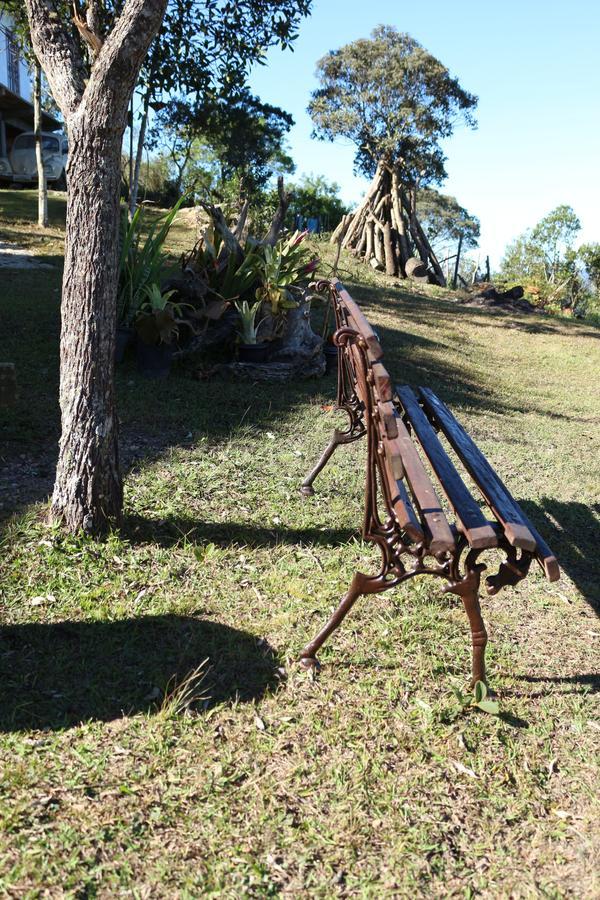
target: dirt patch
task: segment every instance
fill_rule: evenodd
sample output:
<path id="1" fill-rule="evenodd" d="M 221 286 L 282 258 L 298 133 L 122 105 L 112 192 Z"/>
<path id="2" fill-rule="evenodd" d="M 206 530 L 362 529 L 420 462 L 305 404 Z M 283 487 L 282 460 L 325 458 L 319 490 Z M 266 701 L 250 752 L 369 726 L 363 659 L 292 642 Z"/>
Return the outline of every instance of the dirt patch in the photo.
<path id="1" fill-rule="evenodd" d="M 24 248 L 4 241 L 0 241 L 0 268 L 39 269 L 51 269 L 55 266 L 43 262 L 29 252 Z"/>

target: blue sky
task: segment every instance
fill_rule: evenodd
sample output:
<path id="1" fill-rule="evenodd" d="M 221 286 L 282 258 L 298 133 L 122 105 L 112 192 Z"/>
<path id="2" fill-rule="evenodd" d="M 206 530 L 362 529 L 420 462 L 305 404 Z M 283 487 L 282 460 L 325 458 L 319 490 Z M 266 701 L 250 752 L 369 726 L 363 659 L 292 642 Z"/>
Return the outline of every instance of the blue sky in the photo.
<path id="1" fill-rule="evenodd" d="M 493 266 L 498 264 L 506 244 L 560 203 L 571 204 L 582 223 L 581 241 L 600 241 L 600 2 L 593 0 L 507 0 L 483 3 L 472 0 L 431 0 L 421 3 L 410 0 L 314 0 L 312 16 L 302 23 L 294 52 L 270 51 L 267 66 L 252 70 L 251 88 L 264 100 L 281 106 L 293 114 L 296 124 L 290 134 L 291 151 L 299 174 L 313 172 L 338 182 L 346 202 L 358 202 L 367 182 L 352 175 L 354 150 L 345 143 L 332 144 L 311 140 L 311 120 L 305 111 L 311 91 L 316 87 L 315 62 L 329 50 L 368 34 L 377 24 L 390 24 L 412 35 L 447 66 L 466 89 L 479 96 L 477 131 L 461 127 L 445 145 L 449 177 L 442 187 L 482 221 L 481 253 L 490 255 Z"/>

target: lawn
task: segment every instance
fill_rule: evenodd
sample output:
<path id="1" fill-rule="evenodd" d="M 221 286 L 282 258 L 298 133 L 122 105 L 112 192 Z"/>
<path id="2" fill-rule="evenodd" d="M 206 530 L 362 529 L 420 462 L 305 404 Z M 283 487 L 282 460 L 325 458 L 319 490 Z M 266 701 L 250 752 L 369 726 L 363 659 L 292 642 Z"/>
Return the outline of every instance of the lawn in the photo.
<path id="1" fill-rule="evenodd" d="M 1 191 L 0 238 L 25 241 L 54 267 L 38 271 L 2 270 L 1 359 L 16 362 L 20 391 L 17 406 L 0 411 L 0 499 L 3 518 L 0 595 L 0 887 L 7 897 L 432 897 L 600 897 L 599 816 L 600 502 L 598 486 L 600 329 L 576 321 L 490 312 L 460 306 L 442 291 L 415 295 L 344 259 L 344 278 L 380 334 L 388 367 L 400 382 L 429 384 L 451 404 L 559 557 L 564 573 L 560 583 L 548 584 L 539 573 L 482 604 L 490 632 L 489 675 L 502 709 L 499 718 L 460 706 L 454 691 L 465 687 L 469 672 L 469 630 L 458 600 L 440 593 L 438 583 L 417 580 L 385 595 L 364 599 L 320 654 L 323 670 L 315 680 L 294 665 L 295 654 L 322 623 L 358 568 L 373 569 L 377 556 L 359 540 L 365 446 L 342 448 L 321 477 L 315 498 L 303 500 L 297 487 L 341 418 L 333 409 L 334 377 L 282 387 L 193 380 L 184 367 L 163 383 L 144 382 L 130 359 L 117 372 L 126 490 L 125 528 L 102 543 L 66 536 L 43 521 L 59 429 L 57 398 L 61 219 L 57 208 L 52 240 L 39 235 L 25 193 Z"/>

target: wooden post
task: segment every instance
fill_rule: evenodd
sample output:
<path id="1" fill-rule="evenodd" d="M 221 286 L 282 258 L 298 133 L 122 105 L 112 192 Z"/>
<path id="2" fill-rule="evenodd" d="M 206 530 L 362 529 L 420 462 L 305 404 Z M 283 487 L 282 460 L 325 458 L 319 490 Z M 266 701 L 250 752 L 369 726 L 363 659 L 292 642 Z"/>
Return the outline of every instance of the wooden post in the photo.
<path id="1" fill-rule="evenodd" d="M 460 260 L 463 237 L 462 232 L 459 237 L 458 249 L 457 251 L 455 264 L 454 271 L 453 281 L 452 285 L 454 290 L 456 290 L 457 286 L 458 273 Z"/>
<path id="2" fill-rule="evenodd" d="M 47 181 L 43 153 L 42 116 L 41 96 L 42 82 L 42 69 L 36 59 L 34 66 L 34 89 L 33 93 L 34 107 L 34 132 L 35 148 L 38 183 L 38 227 L 47 228 L 49 224 L 48 215 L 48 202 Z"/>

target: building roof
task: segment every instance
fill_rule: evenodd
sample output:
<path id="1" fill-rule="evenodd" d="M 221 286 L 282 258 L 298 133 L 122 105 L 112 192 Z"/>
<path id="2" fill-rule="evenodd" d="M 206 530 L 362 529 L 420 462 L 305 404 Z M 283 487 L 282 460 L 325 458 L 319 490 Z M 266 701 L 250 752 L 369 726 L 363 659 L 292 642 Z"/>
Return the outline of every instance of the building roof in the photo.
<path id="1" fill-rule="evenodd" d="M 33 130 L 34 109 L 33 105 L 26 100 L 11 91 L 4 85 L 0 84 L 0 112 L 6 112 L 14 114 L 31 121 L 31 127 Z M 49 112 L 42 111 L 42 126 L 43 130 L 52 132 L 53 131 L 62 130 L 63 124 Z"/>

